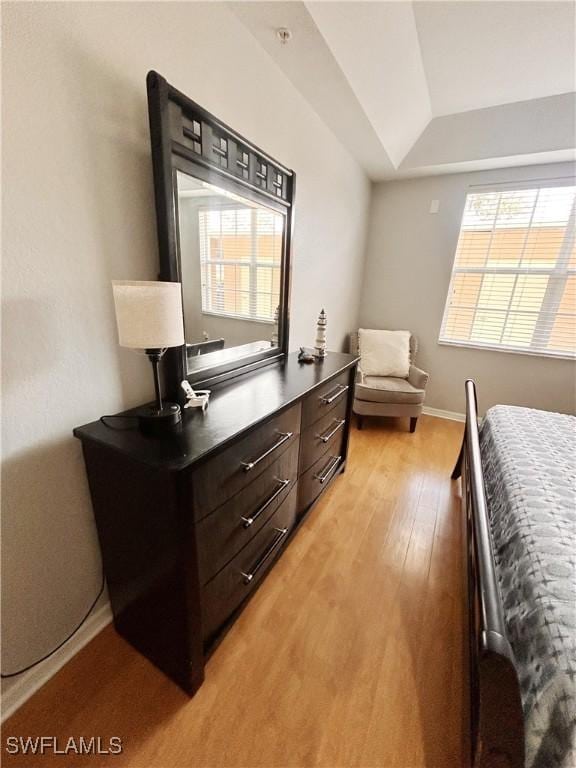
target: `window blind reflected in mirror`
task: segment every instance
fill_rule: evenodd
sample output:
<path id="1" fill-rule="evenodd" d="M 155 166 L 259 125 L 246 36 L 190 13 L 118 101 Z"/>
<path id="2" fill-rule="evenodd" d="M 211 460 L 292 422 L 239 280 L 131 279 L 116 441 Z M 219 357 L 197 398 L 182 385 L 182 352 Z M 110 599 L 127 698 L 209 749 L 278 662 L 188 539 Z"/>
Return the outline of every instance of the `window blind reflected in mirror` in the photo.
<path id="1" fill-rule="evenodd" d="M 224 206 L 219 208 L 201 208 L 198 212 L 202 291 L 202 311 L 216 314 L 273 323 L 277 309 L 280 286 L 283 224 L 282 216 L 259 208 Z"/>
<path id="2" fill-rule="evenodd" d="M 188 370 L 197 370 L 279 347 L 283 256 L 286 218 L 279 212 L 250 199 L 177 171 L 178 202 L 178 232 L 187 362 Z"/>

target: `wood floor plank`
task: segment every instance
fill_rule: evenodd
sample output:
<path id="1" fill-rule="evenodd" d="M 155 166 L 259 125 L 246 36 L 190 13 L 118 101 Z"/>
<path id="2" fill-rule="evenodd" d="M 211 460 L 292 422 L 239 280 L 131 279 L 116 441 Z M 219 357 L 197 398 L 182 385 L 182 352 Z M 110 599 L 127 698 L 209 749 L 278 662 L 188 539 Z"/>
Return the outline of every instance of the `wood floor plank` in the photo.
<path id="1" fill-rule="evenodd" d="M 353 430 L 347 470 L 324 495 L 261 588 L 208 663 L 205 684 L 191 700 L 107 627 L 4 725 L 3 736 L 53 735 L 64 741 L 70 736 L 122 737 L 123 754 L 101 758 L 90 756 L 3 756 L 3 766 L 24 768 L 106 766 L 125 768 L 464 768 L 467 764 L 463 589 L 464 583 L 459 502 L 450 474 L 462 434 L 461 424 L 423 416 L 414 435 L 402 421 L 366 419 L 363 431 Z"/>

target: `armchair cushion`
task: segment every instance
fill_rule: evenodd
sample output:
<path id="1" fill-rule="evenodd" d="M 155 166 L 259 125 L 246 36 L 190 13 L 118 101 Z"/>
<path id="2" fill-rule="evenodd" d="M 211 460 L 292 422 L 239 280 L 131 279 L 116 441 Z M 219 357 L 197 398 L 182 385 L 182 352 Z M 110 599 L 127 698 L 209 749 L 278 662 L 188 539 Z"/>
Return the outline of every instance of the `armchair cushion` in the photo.
<path id="1" fill-rule="evenodd" d="M 349 336 L 349 352 L 354 355 L 359 355 L 359 336 L 358 331 L 352 331 Z M 418 339 L 411 333 L 409 342 L 410 354 L 410 360 L 413 364 L 418 350 Z"/>
<path id="2" fill-rule="evenodd" d="M 410 381 L 402 378 L 369 376 L 364 375 L 362 383 L 357 383 L 355 389 L 355 398 L 359 400 L 384 403 L 407 404 L 419 405 L 424 401 L 425 389 L 413 386 Z"/>
<path id="3" fill-rule="evenodd" d="M 365 376 L 389 376 L 407 378 L 410 364 L 410 331 L 395 331 L 359 329 L 359 348 L 362 370 Z"/>

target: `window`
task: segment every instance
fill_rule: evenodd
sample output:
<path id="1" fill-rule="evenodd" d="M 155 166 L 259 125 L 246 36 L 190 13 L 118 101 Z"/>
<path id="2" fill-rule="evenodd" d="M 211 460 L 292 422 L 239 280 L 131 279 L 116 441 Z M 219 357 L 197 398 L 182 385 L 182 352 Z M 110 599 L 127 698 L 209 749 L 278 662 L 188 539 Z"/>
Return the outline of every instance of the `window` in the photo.
<path id="1" fill-rule="evenodd" d="M 283 223 L 282 215 L 262 208 L 236 207 L 223 207 L 199 210 L 199 231 L 202 293 L 202 312 L 263 322 L 274 322 L 279 300 Z"/>
<path id="2" fill-rule="evenodd" d="M 576 186 L 554 186 L 548 181 L 549 186 L 472 192 L 467 196 L 439 340 L 443 343 L 563 357 L 575 357 L 576 350 Z"/>

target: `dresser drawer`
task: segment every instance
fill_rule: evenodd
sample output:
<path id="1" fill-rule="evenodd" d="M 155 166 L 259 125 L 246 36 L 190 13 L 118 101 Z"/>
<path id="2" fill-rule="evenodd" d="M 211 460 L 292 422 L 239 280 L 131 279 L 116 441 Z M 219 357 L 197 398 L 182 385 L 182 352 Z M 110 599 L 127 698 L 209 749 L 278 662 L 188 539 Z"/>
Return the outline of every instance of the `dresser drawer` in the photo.
<path id="1" fill-rule="evenodd" d="M 197 523 L 196 534 L 201 583 L 205 583 L 221 570 L 256 534 L 288 495 L 297 478 L 299 447 L 297 442 L 293 442 L 288 449 L 251 483 L 208 516 Z"/>
<path id="2" fill-rule="evenodd" d="M 197 520 L 203 518 L 245 487 L 263 472 L 286 450 L 299 439 L 301 407 L 297 404 L 251 431 L 249 435 L 237 441 L 214 457 L 208 460 L 194 471 L 191 478 L 194 504 L 194 513 Z"/>
<path id="3" fill-rule="evenodd" d="M 329 450 L 329 446 L 336 440 L 341 440 L 346 424 L 346 418 L 347 400 L 340 398 L 337 405 L 312 425 L 302 432 L 299 465 L 299 473 L 302 474 Z"/>
<path id="4" fill-rule="evenodd" d="M 304 399 L 302 405 L 302 429 L 312 424 L 338 405 L 343 401 L 346 401 L 349 391 L 349 371 L 346 371 L 327 382 L 324 383 Z"/>
<path id="5" fill-rule="evenodd" d="M 330 443 L 330 449 L 321 457 L 300 477 L 298 485 L 298 515 L 305 511 L 324 489 L 337 472 L 343 460 L 342 453 L 342 438 Z"/>
<path id="6" fill-rule="evenodd" d="M 249 595 L 260 581 L 283 548 L 295 521 L 297 496 L 297 490 L 294 486 L 288 496 L 257 534 L 226 567 L 203 587 L 203 637 L 205 642 L 209 642 L 212 637 Z"/>

